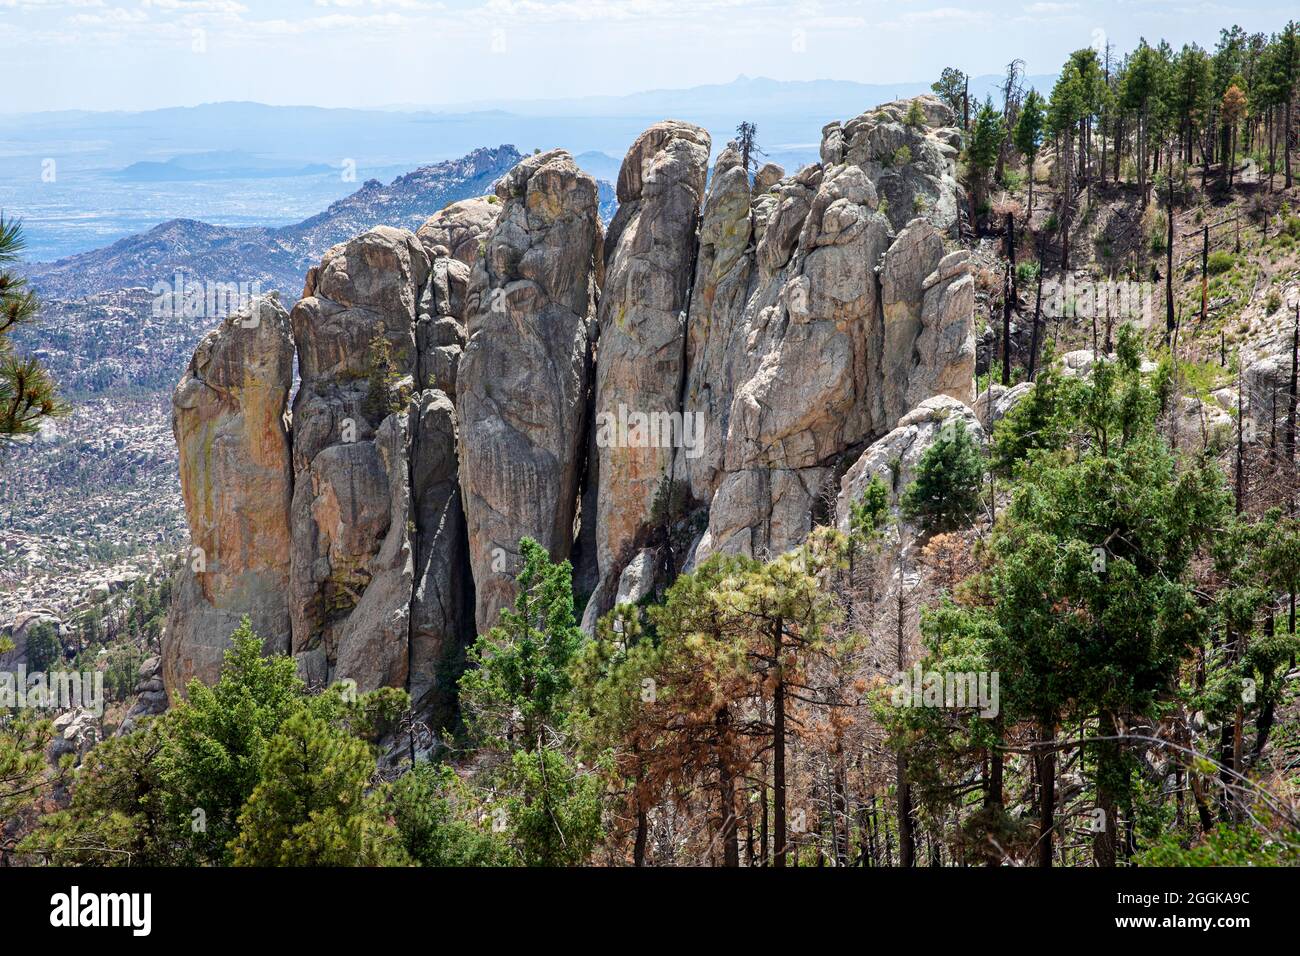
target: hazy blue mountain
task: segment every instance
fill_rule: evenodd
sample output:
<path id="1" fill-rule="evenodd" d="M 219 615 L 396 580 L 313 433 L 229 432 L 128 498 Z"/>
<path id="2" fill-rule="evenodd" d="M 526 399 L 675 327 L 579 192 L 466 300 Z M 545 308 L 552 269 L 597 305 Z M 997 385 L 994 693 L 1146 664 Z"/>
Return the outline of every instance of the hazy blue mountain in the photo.
<path id="1" fill-rule="evenodd" d="M 182 155 L 162 162 L 141 160 L 111 174 L 119 181 L 140 182 L 196 182 L 217 180 L 295 177 L 332 173 L 333 167 L 322 163 L 296 163 L 273 159 L 238 150 L 222 150 Z"/>

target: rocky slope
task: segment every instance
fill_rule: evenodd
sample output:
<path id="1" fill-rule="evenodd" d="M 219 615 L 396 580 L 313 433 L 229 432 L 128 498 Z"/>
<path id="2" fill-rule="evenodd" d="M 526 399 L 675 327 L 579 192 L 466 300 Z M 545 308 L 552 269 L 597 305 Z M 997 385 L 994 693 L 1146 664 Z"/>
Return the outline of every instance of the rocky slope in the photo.
<path id="1" fill-rule="evenodd" d="M 706 192 L 707 132 L 682 121 L 657 123 L 636 140 L 618 175 L 619 212 L 603 235 L 597 185 L 562 149 L 527 157 L 497 182 L 493 196 L 445 208 L 417 231 L 379 226 L 329 250 L 311 271 L 289 322 L 301 378 L 282 455 L 264 455 L 266 487 L 254 495 L 221 480 L 231 462 L 196 439 L 181 441 L 187 515 L 196 544 L 213 548 L 207 569 L 179 590 L 167 634 L 164 675 L 172 695 L 227 636 L 213 615 L 260 613 L 269 647 L 290 647 L 310 680 L 410 687 L 424 711 L 445 718 L 464 645 L 512 601 L 520 537 L 533 537 L 557 559 L 572 557 L 586 602 L 585 627 L 619 601 L 644 597 L 673 574 L 716 552 L 765 556 L 798 545 L 814 524 L 834 521 L 836 492 L 853 488 L 870 464 L 851 469 L 873 442 L 904 426 L 916 448 L 914 420 L 933 423 L 974 403 L 973 289 L 965 252 L 949 250 L 957 209 L 951 112 L 925 96 L 920 125 L 907 125 L 908 103 L 888 104 L 825 130 L 820 162 L 791 175 L 769 163 L 751 178 L 736 150 L 723 150 Z M 226 385 L 197 430 L 184 397 L 202 357 L 177 391 L 176 434 L 222 434 L 254 454 L 254 432 L 276 447 L 276 400 L 291 387 L 272 303 L 260 302 L 261 332 L 230 320 L 201 347 L 222 355 L 267 350 L 258 364 L 275 380 L 263 390 Z M 252 524 L 269 534 L 287 526 L 288 540 L 254 567 L 247 563 Z"/>

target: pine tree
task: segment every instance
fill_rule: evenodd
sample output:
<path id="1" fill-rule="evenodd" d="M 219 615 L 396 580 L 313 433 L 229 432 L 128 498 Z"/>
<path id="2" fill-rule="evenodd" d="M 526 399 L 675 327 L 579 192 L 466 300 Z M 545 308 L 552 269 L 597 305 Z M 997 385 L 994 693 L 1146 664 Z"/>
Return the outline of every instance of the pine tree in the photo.
<path id="1" fill-rule="evenodd" d="M 229 862 L 228 844 L 238 833 L 238 815 L 262 777 L 262 764 L 270 741 L 288 718 L 302 708 L 305 689 L 289 656 L 262 657 L 263 644 L 246 617 L 231 638 L 218 682 L 210 688 L 196 679 L 190 683 L 187 699 L 169 712 L 164 745 L 159 756 L 159 771 L 166 787 L 169 806 L 175 817 L 189 819 L 195 810 L 201 811 L 202 826 L 195 828 L 191 836 L 194 852 L 201 858 L 216 863 Z"/>
<path id="2" fill-rule="evenodd" d="M 477 639 L 468 655 L 471 668 L 459 681 L 462 707 L 472 735 L 485 746 L 504 753 L 505 760 L 489 774 L 502 790 L 509 824 L 509 841 L 517 858 L 526 865 L 581 865 L 601 834 L 598 775 L 578 766 L 570 752 L 571 669 L 585 639 L 575 620 L 570 562 L 552 563 L 544 547 L 526 537 L 519 543 L 525 564 L 516 579 L 517 594 L 513 609 L 502 610 L 501 623 Z"/>
<path id="3" fill-rule="evenodd" d="M 947 67 L 942 70 L 939 80 L 931 84 L 931 89 L 945 105 L 952 109 L 955 115 L 960 118 L 964 112 L 966 91 L 969 77 L 963 72 L 953 67 Z"/>
<path id="4" fill-rule="evenodd" d="M 973 196 L 976 221 L 987 212 L 991 173 L 996 163 L 1003 138 L 1003 125 L 1001 113 L 993 107 L 992 100 L 987 98 L 976 116 L 966 149 L 966 159 Z"/>
<path id="5" fill-rule="evenodd" d="M 243 866 L 359 866 L 400 865 L 407 861 L 397 829 L 385 820 L 379 795 L 366 792 L 377 765 L 366 744 L 303 708 L 290 717 L 268 744 L 261 779 L 238 816 L 238 835 L 231 845 L 233 864 Z"/>
<path id="6" fill-rule="evenodd" d="M 757 127 L 754 123 L 746 121 L 739 124 L 736 129 L 736 137 L 728 144 L 740 153 L 742 164 L 747 176 L 751 176 L 758 166 L 758 157 L 766 154 L 757 146 Z"/>
<path id="7" fill-rule="evenodd" d="M 58 398 L 56 388 L 44 367 L 34 358 L 17 355 L 10 338 L 13 331 L 37 321 L 39 305 L 36 296 L 27 286 L 26 281 L 7 267 L 17 261 L 25 245 L 20 223 L 0 217 L 0 442 L 9 436 L 34 433 L 43 419 L 67 414 L 68 407 Z"/>
<path id="8" fill-rule="evenodd" d="M 952 418 L 940 428 L 939 437 L 924 453 L 919 463 L 916 478 L 904 493 L 901 504 L 905 517 L 918 520 L 927 533 L 950 531 L 967 526 L 978 512 L 984 472 L 984 461 L 978 446 L 963 422 Z"/>
<path id="9" fill-rule="evenodd" d="M 1094 721 L 1089 747 L 1097 763 L 1097 806 L 1104 816 L 1094 844 L 1099 865 L 1115 865 L 1119 816 L 1131 803 L 1135 757 L 1123 741 L 1133 715 L 1147 714 L 1204 635 L 1204 614 L 1186 576 L 1193 558 L 1228 517 L 1231 504 L 1218 471 L 1204 462 L 1182 471 L 1154 428 L 1158 398 L 1141 377 L 1138 334 L 1126 325 L 1119 334 L 1116 363 L 1101 361 L 1071 403 L 1074 418 L 1069 445 L 1060 452 L 1039 454 L 1021 476 L 993 543 L 994 562 L 986 584 L 1006 647 L 996 653 L 1004 687 L 1010 690 L 1017 712 L 1036 715 L 1040 780 L 1050 780 L 1054 772 L 1056 727 L 1063 721 Z M 1053 799 L 1046 786 L 1040 800 L 1042 844 L 1040 862 L 1050 863 Z"/>
<path id="10" fill-rule="evenodd" d="M 169 811 L 158 761 L 162 749 L 165 720 L 148 719 L 132 733 L 102 741 L 91 750 L 73 776 L 70 807 L 42 818 L 39 826 L 21 843 L 20 850 L 52 865 L 125 866 L 161 866 L 194 865 L 202 860 L 186 850 L 193 817 L 178 817 Z"/>
<path id="11" fill-rule="evenodd" d="M 585 640 L 575 620 L 570 562 L 552 563 L 545 549 L 528 537 L 519 542 L 524 564 L 516 580 L 517 595 L 512 609 L 503 609 L 500 624 L 478 637 L 468 654 L 470 668 L 459 681 L 461 704 L 471 731 L 479 741 L 493 747 L 533 751 L 561 734 L 567 714 L 567 698 L 570 688 L 570 662 Z"/>
<path id="12" fill-rule="evenodd" d="M 1034 167 L 1044 134 L 1046 119 L 1042 97 L 1032 88 L 1025 96 L 1014 132 L 1014 141 L 1016 148 L 1025 159 L 1029 191 L 1028 200 L 1028 215 L 1032 217 L 1033 203 Z"/>
<path id="13" fill-rule="evenodd" d="M 419 865 L 429 867 L 474 866 L 502 866 L 509 862 L 508 848 L 490 829 L 479 822 L 480 817 L 488 816 L 478 795 L 462 781 L 451 767 L 421 762 L 394 783 L 389 793 L 388 804 L 406 853 Z"/>

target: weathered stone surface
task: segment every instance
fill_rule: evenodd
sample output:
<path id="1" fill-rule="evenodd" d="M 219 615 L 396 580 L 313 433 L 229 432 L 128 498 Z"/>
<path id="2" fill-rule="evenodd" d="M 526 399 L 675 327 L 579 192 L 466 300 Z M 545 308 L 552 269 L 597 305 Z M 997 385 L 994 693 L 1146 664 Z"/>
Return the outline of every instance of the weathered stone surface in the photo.
<path id="1" fill-rule="evenodd" d="M 410 457 L 413 511 L 416 526 L 415 585 L 411 609 L 409 688 L 416 711 L 428 714 L 434 732 L 449 724 L 454 706 L 456 679 L 463 665 L 465 647 L 473 640 L 473 585 L 457 461 L 458 430 L 455 408 L 450 398 L 441 391 L 427 390 L 413 404 L 413 438 Z"/>
<path id="2" fill-rule="evenodd" d="M 614 605 L 625 604 L 637 604 L 652 593 L 658 570 L 658 557 L 656 549 L 643 549 L 636 554 L 623 570 L 619 578 Z"/>
<path id="3" fill-rule="evenodd" d="M 725 433 L 722 477 L 710 508 L 708 529 L 695 552 L 698 561 L 719 550 L 757 555 L 792 548 L 806 535 L 814 507 L 842 454 L 880 427 L 882 409 L 879 365 L 883 328 L 875 267 L 888 245 L 888 222 L 876 212 L 876 193 L 862 170 L 854 166 L 811 167 L 773 188 L 778 201 L 756 250 L 759 274 L 733 342 L 731 381 L 735 383 Z"/>
<path id="4" fill-rule="evenodd" d="M 26 665 L 27 657 L 27 642 L 34 628 L 44 624 L 52 625 L 64 639 L 69 631 L 54 610 L 47 608 L 28 608 L 19 611 L 6 623 L 0 626 L 0 638 L 7 638 L 13 645 L 11 649 L 0 654 L 0 672 L 13 672 Z"/>
<path id="5" fill-rule="evenodd" d="M 703 129 L 672 120 L 654 125 L 635 142 L 618 176 L 618 210 L 602 243 L 597 186 L 562 149 L 527 157 L 496 185 L 495 196 L 453 204 L 428 220 L 418 234 L 379 227 L 331 249 L 312 271 L 291 320 L 302 375 L 293 415 L 286 583 L 278 591 L 300 670 L 314 686 L 349 677 L 361 687 L 406 686 L 435 731 L 453 714 L 452 689 L 474 629 L 489 629 L 513 596 L 520 538 L 536 538 L 556 559 L 574 556 L 579 597 L 590 592 L 584 627 L 619 600 L 644 600 L 667 565 L 688 566 L 720 550 L 763 557 L 797 546 L 836 498 L 836 478 L 891 449 L 906 460 L 943 415 L 974 401 L 973 282 L 965 253 L 946 254 L 942 233 L 956 220 L 951 112 L 923 98 L 919 124 L 905 100 L 824 130 L 821 161 L 789 176 L 768 163 L 750 181 L 734 148 L 718 157 L 700 215 L 710 143 Z M 662 489 L 687 510 L 664 537 L 653 505 Z M 373 342 L 384 337 L 392 366 L 381 368 Z"/>
<path id="6" fill-rule="evenodd" d="M 974 325 L 975 287 L 969 264 L 969 254 L 963 249 L 944 256 L 924 281 L 920 331 L 914 349 L 915 360 L 909 373 L 906 403 L 915 405 L 934 395 L 947 395 L 967 404 L 973 403 L 976 356 Z"/>
<path id="7" fill-rule="evenodd" d="M 723 448 L 734 390 L 735 357 L 742 344 L 736 340 L 742 329 L 744 312 L 754 280 L 754 254 L 750 245 L 752 233 L 750 191 L 739 153 L 727 148 L 716 160 L 702 217 L 697 262 L 687 325 L 687 366 L 683 408 L 689 414 L 700 416 L 705 426 L 695 457 L 677 456 L 674 463 L 674 480 L 685 483 L 693 500 L 707 505 L 722 478 Z"/>
<path id="8" fill-rule="evenodd" d="M 1242 408 L 1246 418 L 1253 422 L 1257 440 L 1271 440 L 1275 427 L 1280 435 L 1284 429 L 1290 401 L 1291 358 L 1289 354 L 1264 356 L 1246 366 L 1242 374 Z M 1236 412 L 1236 396 L 1234 390 L 1229 410 Z"/>
<path id="9" fill-rule="evenodd" d="M 490 232 L 500 214 L 501 204 L 496 196 L 484 196 L 453 202 L 429 218 L 419 229 L 417 235 L 430 260 L 442 257 L 451 257 L 471 267 L 478 257 L 480 240 Z"/>
<path id="10" fill-rule="evenodd" d="M 885 255 L 881 269 L 882 305 L 884 320 L 884 337 L 881 358 L 881 372 L 885 390 L 884 407 L 886 420 L 893 423 L 915 405 L 909 401 L 913 368 L 928 358 L 917 346 L 922 333 L 922 315 L 925 297 L 924 283 L 944 255 L 943 239 L 925 219 L 912 219 L 899 234 Z"/>
<path id="11" fill-rule="evenodd" d="M 934 96 L 916 97 L 924 118 L 924 125 L 914 126 L 907 122 L 912 100 L 903 100 L 879 106 L 847 122 L 840 128 L 832 124 L 823 131 L 823 159 L 841 152 L 844 162 L 861 167 L 873 181 L 893 227 L 898 230 L 917 215 L 924 216 L 941 232 L 952 232 L 957 222 L 957 186 L 955 178 L 956 149 L 951 143 L 954 118 L 950 109 Z"/>
<path id="12" fill-rule="evenodd" d="M 499 198 L 492 196 L 453 203 L 429 219 L 421 228 L 418 235 L 430 260 L 429 280 L 420 302 L 415 334 L 418 358 L 416 373 L 417 388 L 438 388 L 454 400 L 458 365 L 466 339 L 464 324 L 466 301 L 473 268 L 488 234 L 497 221 L 502 207 Z"/>
<path id="13" fill-rule="evenodd" d="M 457 376 L 457 408 L 461 432 L 461 477 L 476 592 L 476 621 L 481 631 L 496 622 L 500 608 L 511 600 L 521 537 L 531 536 L 558 558 L 566 557 L 571 549 L 586 426 L 595 295 L 604 275 L 596 183 L 561 149 L 528 157 L 497 184 L 503 211 L 487 242 L 483 258 L 475 265 L 467 309 L 468 340 Z"/>
<path id="14" fill-rule="evenodd" d="M 121 736 L 132 732 L 144 718 L 162 713 L 166 709 L 168 701 L 162 676 L 162 661 L 160 656 L 153 656 L 143 661 L 138 670 L 138 679 L 134 689 L 135 696 L 127 713 L 115 732 L 115 736 Z"/>
<path id="15" fill-rule="evenodd" d="M 373 448 L 378 460 L 367 460 L 360 466 L 350 463 L 348 479 L 365 476 L 355 487 L 362 492 L 349 501 L 341 496 L 342 482 L 331 483 L 326 493 L 314 502 L 313 517 L 317 519 L 318 532 L 330 533 L 342 529 L 351 546 L 339 564 L 331 563 L 331 569 L 363 567 L 348 562 L 360 557 L 381 532 L 378 549 L 366 560 L 363 573 L 368 579 L 353 609 L 327 632 L 326 653 L 334 660 L 334 679 L 353 679 L 362 693 L 382 687 L 406 687 L 409 668 L 409 643 L 413 569 L 407 453 L 409 420 L 405 411 L 384 418 L 372 443 L 362 443 Z M 341 505 L 351 505 L 362 520 L 350 524 Z M 322 457 L 343 446 L 334 446 L 322 453 Z M 387 504 L 386 514 L 379 510 Z"/>
<path id="16" fill-rule="evenodd" d="M 407 637 L 414 562 L 409 530 L 408 427 L 402 389 L 409 389 L 416 364 L 416 310 L 429 275 L 428 257 L 413 233 L 378 227 L 330 250 L 308 279 L 307 296 L 296 305 L 291 316 L 302 380 L 294 403 L 291 592 L 292 648 L 306 677 L 315 682 L 351 678 L 363 692 L 381 686 L 405 686 L 408 664 Z M 377 356 L 371 345 L 381 335 L 388 341 L 393 366 L 389 375 L 375 375 Z"/>
<path id="17" fill-rule="evenodd" d="M 972 409 L 950 396 L 940 395 L 926 400 L 901 418 L 897 426 L 868 447 L 841 479 L 835 510 L 837 528 L 846 533 L 850 530 L 850 506 L 861 499 L 873 477 L 879 478 L 888 490 L 890 507 L 896 511 L 902 494 L 915 479 L 921 458 L 937 439 L 945 426 L 960 423 L 981 446 L 986 440 L 985 432 Z M 880 553 L 880 569 L 888 574 L 890 569 L 897 566 L 899 558 L 909 555 L 918 535 L 918 529 L 913 522 L 902 519 L 887 529 Z"/>
<path id="18" fill-rule="evenodd" d="M 402 371 L 412 372 L 414 357 L 414 329 L 417 307 L 428 273 L 428 259 L 415 235 L 406 230 L 380 226 L 328 250 L 319 266 L 310 270 L 303 297 L 293 310 L 292 317 L 301 380 L 306 383 L 364 378 L 370 373 L 370 344 L 382 328 L 392 347 L 394 360 Z"/>
<path id="19" fill-rule="evenodd" d="M 162 649 L 162 673 L 169 693 L 174 696 L 193 678 L 215 681 L 231 635 L 246 614 L 269 650 L 287 651 L 289 644 L 290 503 L 292 484 L 289 441 L 283 416 L 292 380 L 293 350 L 288 317 L 277 299 L 258 297 L 202 340 L 173 395 L 173 429 L 179 453 L 181 483 L 192 548 L 177 581 Z"/>
<path id="20" fill-rule="evenodd" d="M 674 121 L 652 125 L 631 147 L 619 178 L 619 209 L 605 246 L 606 274 L 600 302 L 595 400 L 598 477 L 596 544 L 601 581 L 615 582 L 647 533 L 655 500 L 677 454 L 694 454 L 693 431 L 684 430 L 680 413 L 685 354 L 685 311 L 693 264 L 696 224 L 711 142 L 703 128 Z M 680 447 L 690 439 L 692 448 Z"/>
<path id="21" fill-rule="evenodd" d="M 756 195 L 763 194 L 785 177 L 785 171 L 780 165 L 769 162 L 760 167 L 755 173 L 752 191 Z"/>
<path id="22" fill-rule="evenodd" d="M 1235 439 L 1236 423 L 1233 415 L 1214 402 L 1203 401 L 1193 396 L 1181 396 L 1172 411 L 1168 426 L 1169 440 L 1174 447 L 1180 449 L 1193 449 L 1197 454 L 1206 450 L 1219 451 L 1231 446 Z M 1256 440 L 1270 441 L 1269 423 L 1266 415 L 1254 425 Z M 1285 415 L 1283 410 L 1279 420 L 1279 435 L 1284 427 Z M 1247 426 L 1246 434 L 1251 434 L 1251 426 Z"/>
<path id="23" fill-rule="evenodd" d="M 91 710 L 79 708 L 59 714 L 52 722 L 53 733 L 47 749 L 47 758 L 52 765 L 57 765 L 64 755 L 73 754 L 77 763 L 100 739 L 99 718 Z"/>
<path id="24" fill-rule="evenodd" d="M 1009 388 L 993 383 L 978 395 L 973 407 L 986 433 L 991 435 L 994 428 L 1034 387 L 1032 382 L 1021 382 Z"/>

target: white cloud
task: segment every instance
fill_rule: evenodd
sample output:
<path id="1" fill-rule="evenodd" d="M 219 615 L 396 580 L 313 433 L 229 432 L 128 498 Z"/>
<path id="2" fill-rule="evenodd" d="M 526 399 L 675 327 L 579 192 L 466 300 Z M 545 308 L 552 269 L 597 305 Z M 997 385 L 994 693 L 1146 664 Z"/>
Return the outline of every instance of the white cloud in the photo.
<path id="1" fill-rule="evenodd" d="M 411 11 L 438 11 L 446 9 L 446 5 L 436 0 L 313 0 L 316 7 L 354 8 L 367 7 L 374 9 L 388 8 Z"/>
<path id="2" fill-rule="evenodd" d="M 986 21 L 991 15 L 987 12 L 963 8 L 949 7 L 942 7 L 928 10 L 905 13 L 900 19 L 903 23 L 912 24 L 968 24 Z"/>
<path id="3" fill-rule="evenodd" d="M 1032 15 L 1058 15 L 1072 12 L 1079 9 L 1079 4 L 1071 2 L 1035 2 L 1024 6 L 1025 13 Z"/>

